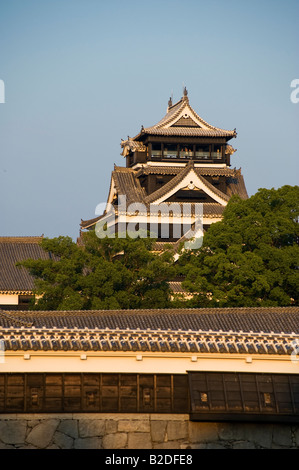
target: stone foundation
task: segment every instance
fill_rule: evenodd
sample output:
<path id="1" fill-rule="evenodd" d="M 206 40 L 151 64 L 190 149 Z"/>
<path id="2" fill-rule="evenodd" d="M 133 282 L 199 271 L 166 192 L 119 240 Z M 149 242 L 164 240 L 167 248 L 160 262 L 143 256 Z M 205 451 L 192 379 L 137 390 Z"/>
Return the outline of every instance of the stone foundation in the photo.
<path id="1" fill-rule="evenodd" d="M 224 449 L 261 449 L 299 448 L 299 426 L 282 424 L 232 423 L 217 423 L 191 422 L 188 415 L 142 414 L 119 414 L 9 414 L 0 416 L 0 449 Z"/>

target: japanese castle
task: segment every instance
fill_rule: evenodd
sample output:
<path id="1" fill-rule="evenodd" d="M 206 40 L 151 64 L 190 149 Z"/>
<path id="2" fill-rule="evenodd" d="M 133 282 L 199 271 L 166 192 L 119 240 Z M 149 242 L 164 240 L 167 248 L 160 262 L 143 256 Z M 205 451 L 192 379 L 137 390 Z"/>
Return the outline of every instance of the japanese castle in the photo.
<path id="1" fill-rule="evenodd" d="M 201 216 L 203 231 L 213 223 L 221 220 L 223 212 L 231 196 L 236 194 L 244 199 L 248 197 L 243 177 L 240 169 L 231 168 L 231 158 L 236 150 L 228 142 L 237 137 L 236 130 L 226 130 L 213 126 L 202 119 L 190 105 L 187 91 L 185 87 L 183 96 L 175 105 L 170 98 L 166 115 L 155 125 L 146 128 L 142 126 L 140 132 L 134 137 L 121 141 L 122 154 L 126 161 L 126 167 L 115 166 L 112 172 L 107 204 L 104 214 L 90 220 L 81 220 L 81 230 L 94 229 L 99 222 L 106 223 L 115 231 L 120 231 L 119 227 L 126 228 L 130 222 L 150 232 L 154 229 L 150 221 L 155 223 L 155 236 L 158 242 L 176 243 L 184 238 L 183 226 L 192 227 L 196 222 L 196 217 Z M 111 207 L 115 216 L 111 218 Z"/>

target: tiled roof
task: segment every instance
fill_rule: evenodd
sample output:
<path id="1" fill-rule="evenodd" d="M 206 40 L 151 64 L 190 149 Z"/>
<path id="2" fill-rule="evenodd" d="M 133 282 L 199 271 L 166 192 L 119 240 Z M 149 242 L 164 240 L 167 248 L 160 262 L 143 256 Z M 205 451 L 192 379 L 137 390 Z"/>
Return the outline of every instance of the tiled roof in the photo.
<path id="1" fill-rule="evenodd" d="M 194 162 L 190 160 L 184 168 L 182 168 L 180 172 L 168 182 L 165 184 L 163 186 L 147 196 L 145 200 L 147 203 L 151 203 L 166 195 L 170 191 L 174 189 L 183 179 L 189 172 L 192 168 L 196 172 L 194 168 Z M 197 175 L 203 184 L 210 189 L 210 190 L 224 201 L 227 202 L 229 199 L 229 197 L 217 188 L 213 186 L 210 182 L 203 178 L 198 171 Z"/>
<path id="2" fill-rule="evenodd" d="M 199 137 L 227 137 L 228 135 L 232 137 L 234 136 L 234 133 L 227 133 L 230 131 L 214 130 L 197 128 L 181 127 L 157 128 L 153 126 L 149 128 L 144 129 L 144 133 L 145 132 L 152 135 L 171 136 L 177 136 L 190 137 L 194 136 Z"/>
<path id="3" fill-rule="evenodd" d="M 137 177 L 143 174 L 148 175 L 148 174 L 167 175 L 177 175 L 181 171 L 184 166 L 155 166 L 149 165 L 141 168 L 136 171 Z M 229 168 L 219 168 L 199 167 L 197 167 L 195 163 L 194 167 L 194 171 L 198 174 L 204 176 L 218 176 L 237 177 L 238 173 L 237 174 L 238 170 L 233 169 Z"/>
<path id="4" fill-rule="evenodd" d="M 213 137 L 226 137 L 228 140 L 236 136 L 236 131 L 226 130 L 210 125 L 197 114 L 190 105 L 187 95 L 186 93 L 182 99 L 175 104 L 168 107 L 167 114 L 156 124 L 150 127 L 142 128 L 141 132 L 133 139 L 138 141 L 143 134 L 173 136 L 193 136 L 206 137 L 204 136 Z M 184 120 L 186 124 L 184 125 Z"/>
<path id="5" fill-rule="evenodd" d="M 221 198 L 226 203 L 232 195 L 237 194 L 245 200 L 248 196 L 241 170 L 226 168 L 211 168 L 195 167 L 194 162 L 190 160 L 184 167 L 167 166 L 163 167 L 155 166 L 146 166 L 137 170 L 123 167 L 115 166 L 112 176 L 114 183 L 119 195 L 127 195 L 126 201 L 128 205 L 132 203 L 139 202 L 147 206 L 165 195 L 179 184 L 192 168 L 204 185 Z M 173 175 L 173 178 L 151 194 L 146 195 L 145 191 L 140 184 L 139 177 L 143 174 L 166 174 Z M 205 178 L 205 176 L 225 176 L 227 185 L 227 194 L 223 193 Z M 204 215 L 217 216 L 223 214 L 223 207 L 218 203 L 203 203 Z M 87 220 L 81 220 L 81 228 L 85 229 L 95 226 L 102 216 Z"/>
<path id="6" fill-rule="evenodd" d="M 103 216 L 99 216 L 92 219 L 87 220 L 83 220 L 81 219 L 80 227 L 83 229 L 87 229 L 96 225 L 96 224 L 102 217 Z"/>
<path id="7" fill-rule="evenodd" d="M 223 212 L 225 208 L 225 207 L 218 203 L 204 203 L 203 206 L 203 215 L 209 217 L 222 217 Z M 101 216 L 96 217 L 96 218 L 85 221 L 81 220 L 81 224 L 80 225 L 82 229 L 87 229 L 96 225 L 96 223 L 103 217 Z M 191 214 L 195 214 L 195 203 L 191 203 Z M 181 207 L 182 210 L 183 208 L 183 203 L 178 203 Z M 147 206 L 146 203 L 145 206 Z"/>
<path id="8" fill-rule="evenodd" d="M 133 152 L 138 151 L 146 151 L 146 148 L 143 143 L 139 141 L 135 141 L 130 138 L 127 138 L 129 139 L 121 142 L 121 146 L 123 149 L 122 155 L 125 156 L 131 151 Z"/>
<path id="9" fill-rule="evenodd" d="M 112 177 L 114 181 L 115 186 L 117 190 L 119 195 L 126 195 L 127 199 L 127 204 L 139 202 L 144 202 L 146 195 L 145 190 L 141 187 L 140 182 L 136 175 L 134 171 L 126 168 L 120 169 L 118 166 L 112 173 Z"/>
<path id="10" fill-rule="evenodd" d="M 181 182 L 184 177 L 188 174 L 191 168 L 193 168 L 193 163 L 192 161 L 188 161 L 188 162 L 184 168 L 182 168 L 180 172 L 173 178 L 165 184 L 163 186 L 147 196 L 146 201 L 147 203 L 151 203 L 162 197 L 166 194 Z"/>
<path id="11" fill-rule="evenodd" d="M 0 291 L 15 291 L 19 292 L 28 291 L 32 291 L 34 284 L 34 280 L 33 278 L 24 267 L 16 267 L 16 263 L 30 258 L 35 259 L 49 259 L 50 255 L 41 248 L 40 243 L 43 237 L 0 237 Z"/>
<path id="12" fill-rule="evenodd" d="M 171 281 L 168 283 L 172 293 L 185 293 L 186 291 L 182 286 L 182 282 L 180 281 Z"/>
<path id="13" fill-rule="evenodd" d="M 204 203 L 203 206 L 203 215 L 212 217 L 213 216 L 217 217 L 221 217 L 225 208 L 225 207 L 218 203 Z"/>
<path id="14" fill-rule="evenodd" d="M 0 312 L 0 339 L 5 340 L 5 350 L 104 350 L 178 352 L 213 353 L 226 352 L 245 354 L 285 355 L 291 354 L 294 349 L 292 343 L 299 336 L 299 307 L 270 308 L 182 309 L 105 311 L 32 312 Z"/>
<path id="15" fill-rule="evenodd" d="M 246 188 L 243 176 L 240 171 L 235 177 L 233 176 L 228 178 L 227 181 L 227 193 L 230 198 L 233 195 L 239 195 L 242 199 L 246 199 L 248 198 L 248 194 Z"/>

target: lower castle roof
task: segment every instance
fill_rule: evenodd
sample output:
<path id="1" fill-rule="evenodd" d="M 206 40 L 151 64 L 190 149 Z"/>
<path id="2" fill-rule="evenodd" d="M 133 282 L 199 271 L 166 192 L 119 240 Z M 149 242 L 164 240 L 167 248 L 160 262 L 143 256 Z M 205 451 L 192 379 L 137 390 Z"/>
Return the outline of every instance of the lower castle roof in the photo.
<path id="1" fill-rule="evenodd" d="M 238 194 L 242 199 L 247 199 L 248 196 L 241 170 L 236 170 L 228 168 L 199 168 L 194 166 L 193 162 L 189 162 L 183 167 L 163 167 L 145 166 L 144 168 L 136 170 L 129 168 L 115 166 L 112 176 L 116 190 L 119 195 L 126 195 L 126 201 L 127 205 L 138 202 L 148 206 L 173 189 L 189 171 L 191 167 L 206 187 L 207 187 L 222 200 L 225 204 L 233 194 Z M 141 186 L 139 178 L 142 174 L 164 174 L 173 175 L 173 178 L 160 188 L 152 193 L 147 195 L 145 191 Z M 222 204 L 216 203 L 203 203 L 203 213 L 207 216 L 214 216 L 218 217 L 222 215 L 224 208 Z M 227 195 L 214 186 L 204 176 L 226 176 Z M 81 228 L 86 229 L 96 224 L 101 216 L 87 220 L 81 220 Z"/>
<path id="2" fill-rule="evenodd" d="M 76 311 L 42 311 L 28 312 L 0 311 L 0 339 L 5 340 L 5 350 L 38 350 L 109 350 L 136 351 L 140 350 L 180 352 L 223 352 L 271 354 L 284 355 L 290 354 L 294 351 L 293 341 L 299 337 L 299 307 L 259 307 L 255 308 L 230 308 L 174 309 L 128 310 Z"/>
<path id="3" fill-rule="evenodd" d="M 24 267 L 17 267 L 16 263 L 30 258 L 33 259 L 49 259 L 50 255 L 41 248 L 40 244 L 43 238 L 42 236 L 40 237 L 0 237 L 0 257 L 1 261 L 0 266 L 0 292 L 10 291 L 11 292 L 15 291 L 20 292 L 32 291 L 34 287 L 34 279 Z"/>

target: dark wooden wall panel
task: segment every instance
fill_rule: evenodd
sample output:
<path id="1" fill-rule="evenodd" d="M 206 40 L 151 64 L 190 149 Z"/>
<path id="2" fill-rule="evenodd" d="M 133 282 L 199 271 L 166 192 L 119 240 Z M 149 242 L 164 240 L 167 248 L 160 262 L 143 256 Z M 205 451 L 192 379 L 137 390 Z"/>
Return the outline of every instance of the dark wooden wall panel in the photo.
<path id="1" fill-rule="evenodd" d="M 191 418 L 195 420 L 211 420 L 215 419 L 230 420 L 234 419 L 240 420 L 281 421 L 299 422 L 299 375 L 250 373 L 231 373 L 189 372 L 189 379 L 191 402 Z"/>

